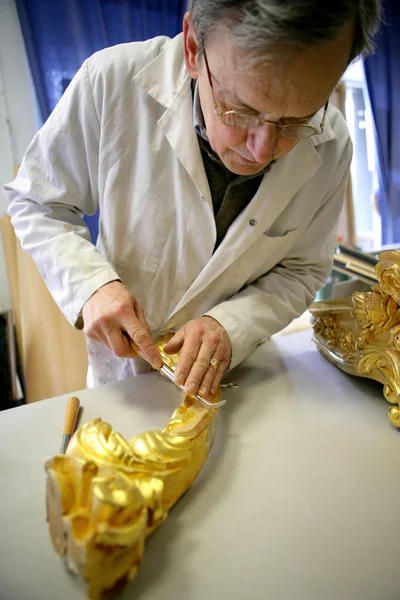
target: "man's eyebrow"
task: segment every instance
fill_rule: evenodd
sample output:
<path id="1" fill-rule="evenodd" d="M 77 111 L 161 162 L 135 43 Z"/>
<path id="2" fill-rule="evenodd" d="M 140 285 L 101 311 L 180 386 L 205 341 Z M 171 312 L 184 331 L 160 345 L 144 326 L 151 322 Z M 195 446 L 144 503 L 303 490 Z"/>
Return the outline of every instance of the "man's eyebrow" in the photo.
<path id="1" fill-rule="evenodd" d="M 298 122 L 307 121 L 316 115 L 315 114 L 319 111 L 316 111 L 306 116 L 298 117 L 283 117 L 277 121 L 279 124 L 279 121 L 287 121 Z M 237 106 L 241 105 L 239 106 L 246 112 L 258 113 L 255 109 L 251 108 L 248 106 L 239 102 L 235 105 Z M 235 102 L 232 103 L 235 104 Z"/>

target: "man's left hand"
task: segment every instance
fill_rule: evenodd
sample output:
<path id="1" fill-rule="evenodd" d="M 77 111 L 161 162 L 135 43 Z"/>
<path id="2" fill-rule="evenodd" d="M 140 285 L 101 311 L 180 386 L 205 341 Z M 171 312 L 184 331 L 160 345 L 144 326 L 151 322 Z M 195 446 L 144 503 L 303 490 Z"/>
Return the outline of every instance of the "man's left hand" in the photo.
<path id="1" fill-rule="evenodd" d="M 179 360 L 175 372 L 175 378 L 178 384 L 184 386 L 190 395 L 198 394 L 207 399 L 214 395 L 220 382 L 224 372 L 230 363 L 232 347 L 229 337 L 223 326 L 211 317 L 205 316 L 190 321 L 178 331 L 164 348 L 166 353 L 173 354 L 181 350 Z"/>

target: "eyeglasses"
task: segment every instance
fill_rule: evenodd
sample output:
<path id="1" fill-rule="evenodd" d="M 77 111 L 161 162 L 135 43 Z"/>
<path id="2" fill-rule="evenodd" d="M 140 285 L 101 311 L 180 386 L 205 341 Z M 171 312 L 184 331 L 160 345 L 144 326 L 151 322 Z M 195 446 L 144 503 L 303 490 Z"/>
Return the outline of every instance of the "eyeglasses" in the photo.
<path id="1" fill-rule="evenodd" d="M 210 70 L 206 53 L 204 48 L 204 53 L 205 63 L 212 95 L 215 115 L 218 116 L 225 125 L 231 128 L 242 129 L 247 129 L 260 126 L 265 124 L 269 124 L 275 126 L 276 133 L 276 137 L 283 137 L 290 140 L 297 140 L 301 138 L 308 138 L 314 135 L 318 135 L 323 133 L 327 109 L 329 102 L 325 104 L 323 115 L 319 130 L 310 125 L 294 124 L 280 125 L 274 122 L 263 119 L 258 115 L 234 110 L 221 111 L 219 106 L 215 98 L 215 94 Z"/>

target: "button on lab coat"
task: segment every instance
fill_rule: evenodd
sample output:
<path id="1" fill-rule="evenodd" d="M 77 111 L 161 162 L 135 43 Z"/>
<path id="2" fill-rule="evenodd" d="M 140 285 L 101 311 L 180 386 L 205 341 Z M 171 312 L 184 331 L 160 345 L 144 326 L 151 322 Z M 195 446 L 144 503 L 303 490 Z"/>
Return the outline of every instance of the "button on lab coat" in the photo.
<path id="1" fill-rule="evenodd" d="M 176 330 L 191 319 L 208 313 L 225 327 L 232 342 L 232 368 L 244 359 L 256 345 L 282 328 L 307 308 L 331 271 L 337 223 L 343 200 L 352 150 L 345 120 L 335 108 L 329 106 L 324 133 L 300 141 L 291 152 L 278 160 L 263 180 L 254 198 L 233 223 L 215 253 L 216 230 L 211 195 L 193 123 L 191 81 L 184 64 L 182 34 L 173 39 L 159 37 L 145 42 L 120 45 L 96 53 L 84 63 L 51 115 L 28 148 L 16 179 L 5 187 L 14 228 L 24 247 L 33 257 L 55 301 L 72 324 L 79 327 L 82 306 L 95 291 L 108 282 L 120 278 L 143 307 L 151 330 L 156 334 L 169 329 Z M 141 359 L 120 359 L 98 343 L 88 340 L 91 386 L 146 371 L 148 367 Z M 98 246 L 93 246 L 81 214 L 93 214 L 100 209 Z M 318 127 L 322 116 L 321 110 L 311 122 Z"/>

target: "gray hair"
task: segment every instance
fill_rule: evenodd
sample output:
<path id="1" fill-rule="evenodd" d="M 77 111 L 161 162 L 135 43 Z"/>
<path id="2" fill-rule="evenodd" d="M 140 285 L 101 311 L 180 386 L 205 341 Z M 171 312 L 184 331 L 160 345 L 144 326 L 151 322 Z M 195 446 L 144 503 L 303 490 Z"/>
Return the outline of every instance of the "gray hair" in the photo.
<path id="1" fill-rule="evenodd" d="M 380 0 L 192 0 L 191 10 L 199 47 L 199 54 L 202 54 L 206 40 L 222 25 L 228 28 L 233 44 L 240 48 L 245 48 L 261 57 L 265 56 L 275 47 L 284 45 L 287 49 L 306 48 L 323 41 L 334 39 L 345 25 L 354 19 L 355 29 L 353 45 L 349 59 L 349 63 L 361 54 L 365 55 L 373 51 L 373 41 L 381 18 L 381 7 Z"/>

